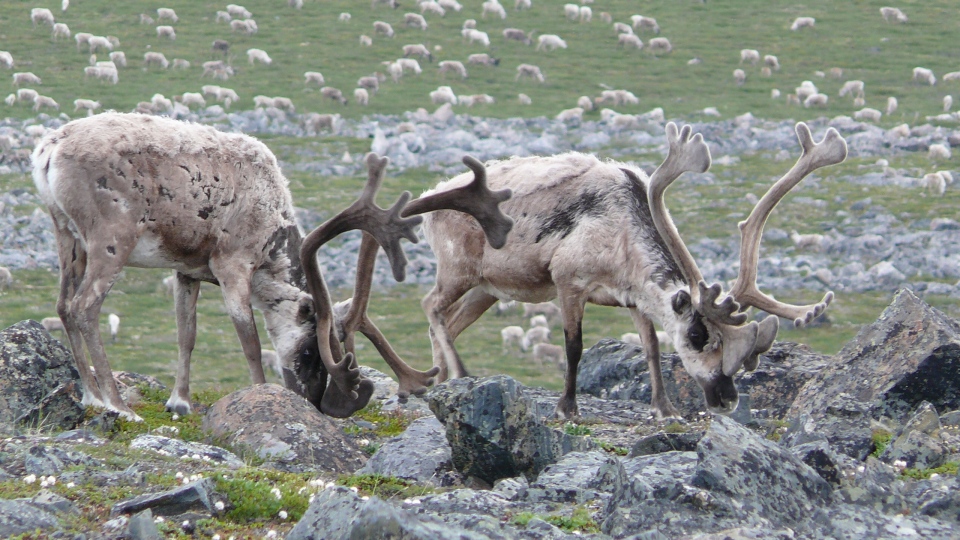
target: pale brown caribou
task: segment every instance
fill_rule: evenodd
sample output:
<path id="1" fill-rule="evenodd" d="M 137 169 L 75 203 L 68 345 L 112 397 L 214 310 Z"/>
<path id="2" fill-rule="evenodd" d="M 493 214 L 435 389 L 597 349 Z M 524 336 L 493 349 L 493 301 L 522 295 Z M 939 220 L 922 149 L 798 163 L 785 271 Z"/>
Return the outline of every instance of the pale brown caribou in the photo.
<path id="1" fill-rule="evenodd" d="M 419 216 L 400 218 L 401 209 L 409 216 L 439 208 L 454 208 L 476 214 L 491 232 L 490 243 L 502 246 L 512 223 L 496 206 L 510 196 L 509 191 L 492 192 L 486 188 L 482 165 L 468 157 L 464 161 L 477 172 L 476 180 L 459 193 L 446 193 L 407 205 L 410 195 L 406 193 L 387 211 L 375 205 L 374 197 L 386 170 L 387 160 L 368 155 L 369 177 L 361 199 L 304 238 L 297 224 L 289 188 L 273 154 L 264 144 L 247 135 L 221 132 L 206 126 L 139 114 L 107 113 L 70 122 L 45 136 L 33 151 L 33 178 L 42 200 L 48 206 L 55 226 L 60 262 L 60 293 L 57 306 L 81 379 L 84 405 L 103 406 L 133 420 L 139 417 L 123 402 L 108 363 L 99 328 L 99 309 L 125 266 L 175 269 L 175 304 L 179 352 L 176 382 L 166 408 L 179 413 L 190 413 L 189 369 L 196 338 L 196 305 L 201 281 L 220 285 L 228 313 L 237 331 L 253 384 L 265 382 L 253 307 L 263 311 L 267 332 L 284 366 L 284 383 L 329 415 L 347 416 L 367 404 L 373 384 L 361 378 L 352 352 L 354 331 L 359 330 L 370 338 L 399 376 L 401 394 L 424 392 L 438 370 L 415 371 L 398 357 L 365 313 L 377 243 L 384 247 L 397 280 L 404 278 L 405 259 L 399 243 L 401 237 L 416 241 L 413 229 L 422 220 Z M 365 231 L 354 300 L 337 332 L 331 305 L 316 259 L 317 248 L 338 233 L 359 228 Z M 340 333 L 347 347 L 346 355 L 340 348 Z"/>
<path id="2" fill-rule="evenodd" d="M 652 412 L 660 418 L 680 415 L 665 394 L 654 322 L 659 322 L 670 337 L 688 373 L 701 385 L 708 409 L 730 414 L 739 402 L 733 378 L 741 368 L 756 369 L 760 354 L 770 349 L 778 330 L 778 317 L 748 322 L 745 310 L 752 306 L 802 325 L 820 314 L 834 297 L 830 292 L 816 304 L 797 306 L 779 302 L 757 290 L 756 282 L 760 240 L 765 221 L 782 197 L 810 172 L 846 159 L 846 143 L 833 128 L 828 129 L 823 141 L 816 145 L 805 123 L 795 126 L 803 152 L 797 164 L 765 194 L 741 226 L 740 276 L 727 296 L 722 295 L 720 283 L 708 287 L 668 213 L 662 197 L 666 188 L 684 172 L 706 172 L 712 159 L 700 134 L 691 136 L 691 127 L 666 126 L 669 155 L 649 179 L 641 169 L 614 162 L 602 162 L 592 155 L 570 153 L 549 157 L 521 157 L 486 164 L 490 187 L 511 190 L 514 196 L 501 206 L 516 222 L 503 249 L 488 249 L 481 229 L 471 220 L 453 212 L 437 212 L 426 216 L 423 230 L 438 259 L 436 285 L 421 302 L 429 320 L 435 367 L 439 367 L 438 381 L 467 374 L 453 340 L 499 299 L 535 302 L 558 298 L 562 313 L 567 365 L 565 384 L 556 412 L 567 417 L 579 414 L 575 399 L 577 371 L 583 348 L 581 327 L 585 303 L 628 308 L 644 345 L 652 386 Z M 424 196 L 465 185 L 470 177 L 462 175 L 440 184 Z"/>

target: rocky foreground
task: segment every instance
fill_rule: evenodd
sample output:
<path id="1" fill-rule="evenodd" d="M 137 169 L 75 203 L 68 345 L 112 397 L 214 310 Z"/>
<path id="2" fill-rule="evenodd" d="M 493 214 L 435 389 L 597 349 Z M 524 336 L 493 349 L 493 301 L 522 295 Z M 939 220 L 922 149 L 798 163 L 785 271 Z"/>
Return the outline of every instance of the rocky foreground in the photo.
<path id="1" fill-rule="evenodd" d="M 126 438 L 115 416 L 80 409 L 77 377 L 67 350 L 30 320 L 0 332 L 0 425 L 8 436 L 0 442 L 0 490 L 22 496 L 0 500 L 0 536 L 87 538 L 231 537 L 285 537 L 289 539 L 548 539 L 571 538 L 694 539 L 815 538 L 954 539 L 960 537 L 960 324 L 903 289 L 878 319 L 834 357 L 820 356 L 798 344 L 778 343 L 754 372 L 740 376 L 741 406 L 731 417 L 705 415 L 700 394 L 675 355 L 666 354 L 663 367 L 669 393 L 686 420 L 660 425 L 649 416 L 647 373 L 639 348 L 604 339 L 584 355 L 579 381 L 581 420 L 563 425 L 550 419 L 558 394 L 523 386 L 509 377 L 467 378 L 440 384 L 424 397 L 398 403 L 391 378 L 367 369 L 377 383 L 376 408 L 409 425 L 399 436 L 379 438 L 370 420 L 333 420 L 318 413 L 305 400 L 274 384 L 245 388 L 224 397 L 205 410 L 199 438 L 166 424 Z M 281 472 L 302 474 L 303 486 L 295 492 L 275 488 L 265 499 L 231 489 L 231 478 L 257 478 L 248 489 L 271 484 Z M 390 478 L 419 490 L 414 497 L 354 488 L 344 478 Z M 117 374 L 132 404 L 158 384 L 143 376 Z M 248 504 L 274 515 L 243 521 L 237 512 Z"/>

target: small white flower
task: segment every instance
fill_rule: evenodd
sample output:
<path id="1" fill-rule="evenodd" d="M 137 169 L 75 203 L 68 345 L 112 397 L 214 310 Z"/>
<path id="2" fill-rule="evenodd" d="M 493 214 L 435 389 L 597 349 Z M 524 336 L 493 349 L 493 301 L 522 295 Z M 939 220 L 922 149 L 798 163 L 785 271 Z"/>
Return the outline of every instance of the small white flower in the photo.
<path id="1" fill-rule="evenodd" d="M 155 523 L 162 523 L 165 521 L 163 517 L 164 516 L 157 516 L 154 520 Z"/>
<path id="2" fill-rule="evenodd" d="M 939 478 L 941 476 L 937 473 L 932 473 L 930 476 L 930 478 L 931 480 Z"/>
<path id="3" fill-rule="evenodd" d="M 69 482 L 66 486 L 67 488 L 71 488 L 71 489 L 75 487 L 76 486 L 74 482 Z"/>
<path id="4" fill-rule="evenodd" d="M 361 500 L 365 501 L 369 500 L 369 496 L 363 496 L 362 495 Z"/>
<path id="5" fill-rule="evenodd" d="M 223 511 L 225 507 L 225 504 L 221 501 L 217 501 L 214 506 L 219 511 Z"/>
<path id="6" fill-rule="evenodd" d="M 192 458 L 196 460 L 200 460 L 202 459 L 200 455 L 198 454 L 194 454 L 193 453 Z"/>
<path id="7" fill-rule="evenodd" d="M 282 492 L 277 488 L 273 488 L 272 487 L 271 492 L 279 501 L 282 497 Z"/>
<path id="8" fill-rule="evenodd" d="M 284 510 L 280 510 L 278 514 L 278 517 L 282 520 L 286 520 L 288 517 L 288 513 Z"/>
<path id="9" fill-rule="evenodd" d="M 408 498 L 403 501 L 406 504 L 413 505 L 417 505 L 421 504 L 421 500 L 416 498 Z"/>
<path id="10" fill-rule="evenodd" d="M 56 477 L 52 475 L 50 476 L 48 476 L 47 480 L 50 486 L 51 485 L 55 485 L 57 481 Z"/>
<path id="11" fill-rule="evenodd" d="M 357 493 L 358 493 L 359 490 L 358 489 L 356 486 L 351 486 L 350 489 L 352 492 Z"/>
<path id="12" fill-rule="evenodd" d="M 311 494 L 308 499 L 308 503 L 312 503 L 313 502 L 315 498 L 315 494 Z"/>
<path id="13" fill-rule="evenodd" d="M 174 413 L 171 418 L 171 420 L 176 421 L 180 419 L 180 418 L 179 414 L 175 413 Z"/>
<path id="14" fill-rule="evenodd" d="M 335 483 L 331 481 L 332 482 L 327 482 L 324 487 L 325 489 L 329 489 L 335 487 L 336 484 Z"/>
<path id="15" fill-rule="evenodd" d="M 175 474 L 175 478 L 178 480 L 182 479 L 184 476 L 182 472 L 179 471 Z"/>
<path id="16" fill-rule="evenodd" d="M 856 470 L 861 473 L 865 471 L 865 466 L 861 465 L 862 466 L 858 466 Z"/>
<path id="17" fill-rule="evenodd" d="M 31 474 L 23 478 L 24 483 L 28 484 L 32 484 L 36 482 L 37 478 L 35 474 Z"/>
<path id="18" fill-rule="evenodd" d="M 186 485 L 190 483 L 190 479 L 185 477 L 181 479 L 181 481 L 183 485 Z"/>
<path id="19" fill-rule="evenodd" d="M 211 538 L 211 540 L 221 540 L 221 538 L 219 534 L 214 534 Z"/>
<path id="20" fill-rule="evenodd" d="M 190 526 L 190 524 L 189 520 L 185 520 L 181 523 L 181 527 L 184 528 L 186 528 Z"/>
<path id="21" fill-rule="evenodd" d="M 267 533 L 265 537 L 265 538 L 270 539 L 278 538 L 277 537 L 277 533 L 276 531 L 271 529 Z"/>
<path id="22" fill-rule="evenodd" d="M 359 446 L 366 446 L 370 444 L 370 441 L 367 439 L 359 439 L 357 442 Z"/>
<path id="23" fill-rule="evenodd" d="M 298 495 L 302 495 L 307 489 L 305 486 L 300 488 L 299 488 L 297 492 Z"/>

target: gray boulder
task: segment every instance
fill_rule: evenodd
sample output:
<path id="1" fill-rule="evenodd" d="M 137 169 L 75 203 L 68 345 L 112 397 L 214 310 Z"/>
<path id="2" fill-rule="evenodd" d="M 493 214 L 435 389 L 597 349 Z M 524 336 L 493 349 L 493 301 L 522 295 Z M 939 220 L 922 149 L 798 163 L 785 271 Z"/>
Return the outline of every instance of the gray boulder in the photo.
<path id="1" fill-rule="evenodd" d="M 73 429 L 82 420 L 83 411 L 79 378 L 70 351 L 54 338 L 36 321 L 29 320 L 17 323 L 0 332 L 0 410 L 0 431 L 11 433 L 16 425 L 57 429 Z"/>
<path id="2" fill-rule="evenodd" d="M 466 378 L 451 380 L 432 389 L 427 395 L 431 410 L 445 426 L 447 439 L 451 446 L 453 463 L 456 469 L 466 476 L 477 478 L 490 485 L 498 479 L 524 475 L 529 479 L 534 478 L 545 468 L 569 452 L 595 449 L 596 445 L 587 438 L 571 436 L 547 426 L 534 414 L 535 404 L 524 393 L 522 385 L 506 375 L 483 378 Z"/>
<path id="3" fill-rule="evenodd" d="M 838 450 L 861 461 L 874 450 L 872 421 L 888 416 L 902 425 L 925 400 L 939 410 L 954 410 L 960 407 L 960 323 L 925 303 L 910 291 L 903 289 L 898 292 L 876 322 L 866 327 L 838 353 L 830 365 L 823 369 L 802 388 L 788 412 L 788 418 L 800 419 L 785 437 L 786 441 L 810 442 L 799 436 L 798 430 L 825 438 Z"/>
<path id="4" fill-rule="evenodd" d="M 411 423 L 403 433 L 385 442 L 357 473 L 387 475 L 439 486 L 443 484 L 444 473 L 452 469 L 452 457 L 450 445 L 447 441 L 444 426 L 433 416 L 418 419 Z"/>
<path id="5" fill-rule="evenodd" d="M 214 438 L 223 438 L 233 447 L 243 446 L 251 449 L 277 469 L 294 472 L 321 471 L 340 473 L 352 473 L 363 465 L 366 456 L 335 422 L 321 413 L 304 398 L 278 384 L 262 384 L 247 387 L 227 395 L 213 404 L 203 419 L 202 428 Z"/>

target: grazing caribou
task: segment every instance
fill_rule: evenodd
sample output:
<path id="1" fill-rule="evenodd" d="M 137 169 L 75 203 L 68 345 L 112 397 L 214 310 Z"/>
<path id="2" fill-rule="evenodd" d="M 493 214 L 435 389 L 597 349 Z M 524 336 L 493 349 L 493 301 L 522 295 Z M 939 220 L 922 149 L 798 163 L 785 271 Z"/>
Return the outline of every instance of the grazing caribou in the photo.
<path id="1" fill-rule="evenodd" d="M 54 221 L 60 264 L 60 293 L 57 306 L 81 379 L 84 405 L 103 406 L 135 421 L 140 418 L 122 401 L 105 354 L 98 318 L 103 302 L 125 266 L 174 269 L 177 273 L 174 288 L 179 350 L 176 382 L 166 408 L 179 413 L 190 413 L 189 368 L 196 337 L 196 305 L 201 281 L 220 285 L 228 313 L 236 329 L 253 383 L 265 383 L 260 342 L 252 309 L 263 311 L 267 332 L 284 368 L 284 385 L 306 397 L 325 414 L 346 417 L 368 403 L 373 383 L 360 377 L 352 350 L 352 333 L 358 330 L 370 337 L 400 378 L 400 394 L 423 393 L 438 370 L 414 371 L 399 358 L 365 314 L 377 244 L 384 246 L 396 278 L 402 281 L 406 262 L 399 243 L 401 237 L 417 241 L 412 229 L 422 220 L 419 216 L 400 218 L 401 209 L 409 216 L 445 207 L 475 213 L 491 232 L 490 243 L 502 246 L 512 223 L 496 206 L 511 195 L 507 191 L 493 192 L 486 188 L 482 165 L 466 157 L 467 164 L 479 171 L 476 181 L 457 193 L 450 192 L 408 203 L 408 192 L 388 211 L 373 203 L 388 161 L 368 154 L 369 178 L 361 199 L 305 237 L 297 224 L 289 188 L 272 152 L 263 143 L 243 134 L 219 132 L 212 127 L 138 114 L 107 113 L 73 121 L 45 135 L 32 153 L 34 182 Z M 337 234 L 357 228 L 365 231 L 355 296 L 340 327 L 349 351 L 342 355 L 329 298 L 315 257 L 320 244 Z"/>
<path id="2" fill-rule="evenodd" d="M 756 289 L 760 236 L 768 215 L 789 190 L 813 170 L 845 160 L 847 145 L 834 128 L 828 129 L 822 143 L 815 144 L 805 123 L 795 126 L 803 151 L 798 163 L 765 194 L 741 226 L 740 275 L 730 293 L 722 297 L 720 284 L 707 286 L 662 202 L 665 189 L 684 172 L 704 172 L 711 163 L 710 153 L 700 134 L 692 135 L 689 125 L 680 130 L 671 122 L 666 127 L 669 155 L 649 179 L 643 171 L 620 163 L 602 162 L 592 155 L 570 153 L 549 157 L 521 157 L 486 164 L 490 187 L 512 189 L 513 197 L 501 206 L 516 222 L 505 246 L 498 250 L 487 249 L 482 230 L 462 215 L 443 211 L 425 217 L 424 232 L 438 259 L 436 285 L 421 302 L 429 321 L 435 367 L 439 367 L 438 381 L 467 374 L 453 341 L 499 299 L 538 303 L 557 297 L 561 308 L 567 362 L 565 386 L 557 407 L 558 415 L 569 417 L 579 414 L 575 399 L 577 371 L 583 348 L 581 327 L 585 303 L 628 308 L 644 346 L 651 376 L 653 413 L 659 418 L 680 416 L 665 393 L 661 373 L 659 344 L 653 321 L 659 322 L 667 332 L 686 369 L 702 388 L 709 410 L 728 414 L 737 408 L 738 396 L 733 377 L 741 368 L 756 369 L 759 355 L 770 349 L 778 329 L 777 316 L 747 323 L 746 310 L 752 306 L 804 325 L 822 312 L 834 297 L 830 292 L 817 304 L 797 306 L 779 302 Z M 470 180 L 463 174 L 440 184 L 423 196 L 445 192 Z"/>

